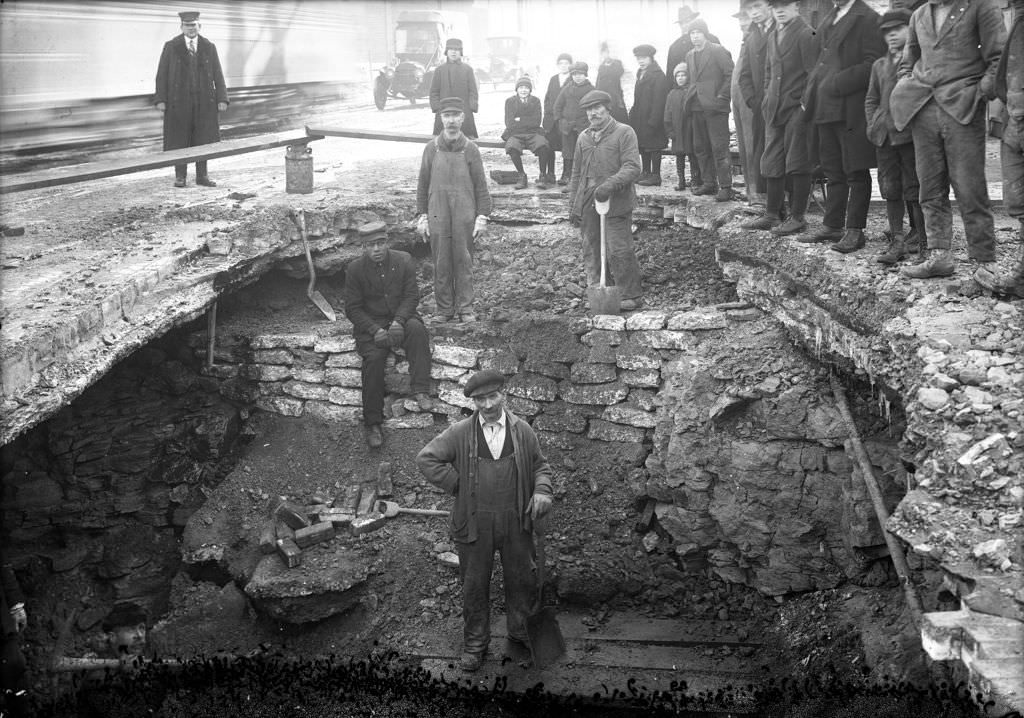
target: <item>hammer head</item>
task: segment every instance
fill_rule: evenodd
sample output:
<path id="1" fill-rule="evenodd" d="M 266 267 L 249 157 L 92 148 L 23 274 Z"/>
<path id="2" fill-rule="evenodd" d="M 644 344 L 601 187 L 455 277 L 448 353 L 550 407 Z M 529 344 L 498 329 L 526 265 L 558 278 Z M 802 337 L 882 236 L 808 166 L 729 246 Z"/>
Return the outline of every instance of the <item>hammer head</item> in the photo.
<path id="1" fill-rule="evenodd" d="M 376 510 L 387 518 L 391 518 L 397 516 L 399 512 L 399 505 L 395 501 L 379 500 L 376 505 Z"/>

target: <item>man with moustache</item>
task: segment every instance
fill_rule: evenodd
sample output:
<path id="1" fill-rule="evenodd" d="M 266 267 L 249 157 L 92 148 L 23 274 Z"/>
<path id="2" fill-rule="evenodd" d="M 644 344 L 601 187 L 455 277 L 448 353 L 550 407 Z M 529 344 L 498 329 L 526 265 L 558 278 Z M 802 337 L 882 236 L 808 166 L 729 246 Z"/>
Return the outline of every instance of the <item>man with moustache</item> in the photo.
<path id="1" fill-rule="evenodd" d="M 593 90 L 581 99 L 580 106 L 587 114 L 589 127 L 578 136 L 576 151 L 577 158 L 569 187 L 570 200 L 569 205 L 570 222 L 580 227 L 588 286 L 596 286 L 600 278 L 600 218 L 595 209 L 594 201 L 610 201 L 609 210 L 605 218 L 608 268 L 616 286 L 620 287 L 622 299 L 620 306 L 623 311 L 632 311 L 642 307 L 641 271 L 634 247 L 631 226 L 633 209 L 636 199 L 633 183 L 641 175 L 641 161 L 636 132 L 628 125 L 617 122 L 611 115 L 612 97 L 601 90 Z"/>
<path id="2" fill-rule="evenodd" d="M 449 321 L 458 316 L 463 323 L 477 320 L 473 310 L 474 292 L 470 248 L 471 240 L 485 231 L 492 206 L 479 148 L 463 134 L 464 104 L 460 98 L 449 97 L 440 100 L 438 113 L 443 126 L 442 132 L 427 144 L 423 152 L 417 190 L 417 231 L 430 242 L 434 271 L 435 319 Z"/>
<path id="3" fill-rule="evenodd" d="M 551 470 L 532 427 L 505 407 L 505 376 L 493 370 L 481 370 L 469 378 L 463 393 L 475 403 L 473 415 L 458 422 L 428 443 L 416 457 L 417 466 L 429 482 L 456 497 L 450 520 L 450 531 L 457 548 L 463 596 L 464 642 L 459 667 L 468 672 L 479 670 L 490 641 L 490 584 L 496 550 L 500 553 L 505 587 L 506 618 L 509 643 L 521 650 L 527 647 L 526 619 L 534 608 L 537 595 L 532 529 L 542 530 L 536 524 L 548 514 L 552 501 Z"/>

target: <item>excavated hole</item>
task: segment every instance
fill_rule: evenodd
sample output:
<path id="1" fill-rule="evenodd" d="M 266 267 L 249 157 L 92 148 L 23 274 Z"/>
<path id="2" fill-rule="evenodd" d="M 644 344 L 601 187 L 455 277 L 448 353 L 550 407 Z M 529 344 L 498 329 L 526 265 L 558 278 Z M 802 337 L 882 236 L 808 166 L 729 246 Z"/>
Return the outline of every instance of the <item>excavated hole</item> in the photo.
<path id="1" fill-rule="evenodd" d="M 735 301 L 731 288 L 713 268 L 713 242 L 695 233 L 650 228 L 640 253 L 651 287 L 650 303 L 666 314 L 660 328 L 592 329 L 564 278 L 553 284 L 546 260 L 560 256 L 548 229 L 510 227 L 477 248 L 480 300 L 491 321 L 431 328 L 434 343 L 449 347 L 435 368 L 443 399 L 454 401 L 468 372 L 487 365 L 515 375 L 509 403 L 536 427 L 554 470 L 557 515 L 549 546 L 552 594 L 566 611 L 584 612 L 597 628 L 614 612 L 706 623 L 707 645 L 695 649 L 710 667 L 743 661 L 755 671 L 786 671 L 801 640 L 816 662 L 833 661 L 835 646 L 893 668 L 881 649 L 864 646 L 855 628 L 831 643 L 787 613 L 781 597 L 811 591 L 839 605 L 862 586 L 883 588 L 864 608 L 891 618 L 894 577 L 865 492 L 844 445 L 846 433 L 828 391 L 828 367 L 792 343 L 782 326 Z M 396 500 L 406 506 L 447 508 L 447 500 L 420 480 L 411 459 L 427 440 L 469 410 L 440 401 L 430 419 L 403 404 L 402 362 L 389 369 L 389 426 L 383 454 L 365 449 L 350 379 L 356 371 L 346 332 L 329 326 L 305 297 L 305 281 L 273 271 L 257 283 L 220 299 L 214 368 L 206 368 L 205 320 L 174 331 L 131 356 L 59 414 L 4 448 L 4 539 L 35 610 L 26 641 L 35 677 L 56 655 L 114 657 L 122 649 L 186 655 L 277 646 L 296 656 L 330 652 L 362 654 L 375 642 L 400 651 L 425 651 L 460 625 L 457 574 L 437 561 L 450 548 L 443 519 L 398 519 L 366 537 L 340 536 L 308 552 L 322 556 L 325 570 L 344 572 L 352 587 L 307 602 L 245 591 L 260 564 L 259 535 L 277 495 L 310 505 L 355 485 L 374 486 L 383 461 L 391 465 Z M 871 386 L 846 374 L 850 400 L 892 508 L 905 488 L 901 408 L 882 401 Z M 321 279 L 318 288 L 339 308 L 342 288 L 338 274 Z M 429 288 L 430 270 L 424 246 L 407 245 L 421 263 L 421 287 Z M 493 607 L 502 610 L 499 567 Z M 690 318 L 665 324 L 684 311 Z"/>

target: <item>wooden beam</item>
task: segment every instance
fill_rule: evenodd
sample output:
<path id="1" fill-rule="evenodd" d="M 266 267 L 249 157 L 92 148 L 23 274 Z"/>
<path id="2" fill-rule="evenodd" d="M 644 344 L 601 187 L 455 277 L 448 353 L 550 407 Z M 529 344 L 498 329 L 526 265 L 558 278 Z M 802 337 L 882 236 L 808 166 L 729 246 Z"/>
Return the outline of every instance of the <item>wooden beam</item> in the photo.
<path id="1" fill-rule="evenodd" d="M 424 144 L 434 139 L 434 135 L 373 130 L 355 129 L 339 127 L 319 127 L 313 128 L 306 126 L 306 133 L 331 137 L 417 143 Z M 479 147 L 501 149 L 505 148 L 505 142 L 501 140 L 476 139 L 472 141 Z"/>
<path id="2" fill-rule="evenodd" d="M 307 143 L 324 137 L 301 130 L 283 132 L 218 142 L 192 147 L 148 154 L 144 156 L 87 163 L 21 174 L 0 178 L 0 194 L 18 192 L 117 176 L 184 164 L 267 150 L 283 146 Z"/>

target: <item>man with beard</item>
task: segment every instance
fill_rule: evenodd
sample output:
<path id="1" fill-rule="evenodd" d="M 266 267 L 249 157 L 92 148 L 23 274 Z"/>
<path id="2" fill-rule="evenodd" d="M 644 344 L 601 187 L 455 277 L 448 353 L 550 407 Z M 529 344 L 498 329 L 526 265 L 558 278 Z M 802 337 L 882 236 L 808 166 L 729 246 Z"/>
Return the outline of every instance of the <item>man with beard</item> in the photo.
<path id="1" fill-rule="evenodd" d="M 434 269 L 435 318 L 448 322 L 458 316 L 464 323 L 477 320 L 473 310 L 474 293 L 470 247 L 471 241 L 485 230 L 492 206 L 478 146 L 463 135 L 464 103 L 459 97 L 447 97 L 439 102 L 439 114 L 444 130 L 426 145 L 422 157 L 417 190 L 417 231 L 430 242 Z"/>
<path id="2" fill-rule="evenodd" d="M 490 641 L 490 584 L 496 550 L 500 553 L 505 587 L 507 636 L 521 654 L 527 645 L 526 619 L 534 608 L 538 589 L 533 564 L 534 545 L 530 529 L 543 530 L 536 525 L 549 511 L 552 501 L 551 470 L 532 427 L 505 407 L 504 376 L 493 370 L 481 370 L 469 378 L 463 393 L 474 402 L 475 411 L 429 442 L 416 456 L 416 464 L 429 483 L 456 497 L 450 520 L 450 531 L 457 548 L 463 597 L 464 641 L 459 667 L 468 672 L 479 670 Z"/>
<path id="3" fill-rule="evenodd" d="M 642 307 L 641 271 L 634 248 L 631 228 L 632 212 L 636 199 L 633 183 L 642 172 L 636 134 L 630 126 L 616 121 L 610 114 L 611 97 L 603 91 L 593 90 L 579 102 L 587 115 L 589 126 L 579 137 L 577 143 L 577 158 L 569 188 L 570 198 L 569 206 L 570 222 L 580 227 L 588 286 L 597 286 L 600 276 L 600 218 L 594 206 L 595 201 L 610 201 L 609 210 L 605 218 L 608 268 L 616 286 L 620 286 L 622 311 L 632 311 Z"/>

